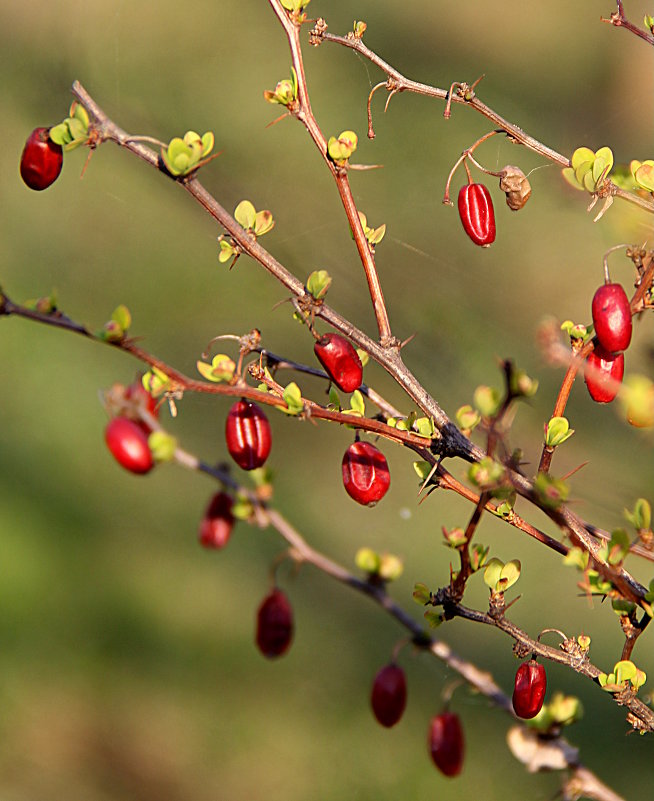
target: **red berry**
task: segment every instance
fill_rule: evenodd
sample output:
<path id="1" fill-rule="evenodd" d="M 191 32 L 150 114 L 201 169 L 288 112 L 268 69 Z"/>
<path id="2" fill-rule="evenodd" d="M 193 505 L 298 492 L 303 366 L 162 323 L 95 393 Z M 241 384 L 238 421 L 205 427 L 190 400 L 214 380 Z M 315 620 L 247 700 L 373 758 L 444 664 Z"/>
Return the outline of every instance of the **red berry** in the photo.
<path id="1" fill-rule="evenodd" d="M 212 498 L 206 510 L 199 529 L 199 541 L 203 547 L 218 549 L 222 548 L 228 543 L 235 520 L 232 512 L 233 500 L 226 492 L 217 492 Z"/>
<path id="2" fill-rule="evenodd" d="M 108 424 L 105 430 L 105 441 L 110 451 L 118 463 L 127 470 L 136 474 L 146 474 L 154 467 L 154 460 L 148 444 L 148 437 L 142 428 L 133 420 L 123 417 L 115 417 Z"/>
<path id="3" fill-rule="evenodd" d="M 616 353 L 626 350 L 630 343 L 632 334 L 632 321 L 630 303 L 625 291 L 620 284 L 612 283 L 606 283 L 597 289 L 592 301 L 592 315 L 595 332 L 599 344 L 609 353 Z"/>
<path id="4" fill-rule="evenodd" d="M 380 669 L 376 675 L 373 683 L 371 695 L 371 706 L 376 719 L 382 726 L 392 727 L 401 719 L 406 705 L 407 697 L 407 691 L 405 674 L 402 668 L 396 664 L 391 662 Z"/>
<path id="5" fill-rule="evenodd" d="M 454 712 L 442 712 L 431 719 L 428 742 L 432 759 L 435 764 L 444 775 L 450 777 L 457 776 L 462 770 L 465 748 L 464 737 L 460 719 Z"/>
<path id="6" fill-rule="evenodd" d="M 461 188 L 458 197 L 458 210 L 465 231 L 475 244 L 486 247 L 490 245 L 495 239 L 496 233 L 494 210 L 489 190 L 483 184 L 469 183 Z"/>
<path id="7" fill-rule="evenodd" d="M 261 467 L 265 462 L 270 452 L 272 443 L 270 425 L 266 416 L 259 406 L 245 399 L 235 402 L 228 414 L 225 431 L 227 448 L 234 461 L 244 470 L 251 470 Z"/>
<path id="8" fill-rule="evenodd" d="M 63 163 L 63 150 L 61 146 L 53 142 L 49 137 L 49 128 L 40 127 L 33 130 L 27 140 L 22 153 L 20 163 L 20 174 L 25 184 L 30 188 L 38 191 L 46 189 L 56 180 L 61 171 Z"/>
<path id="9" fill-rule="evenodd" d="M 371 506 L 377 503 L 386 493 L 390 485 L 390 475 L 387 462 L 383 454 L 373 445 L 367 442 L 360 441 L 352 443 L 345 453 L 342 462 L 342 473 L 345 490 L 354 500 L 363 505 Z"/>
<path id="10" fill-rule="evenodd" d="M 587 364 L 591 369 L 585 373 L 585 381 L 592 399 L 599 403 L 610 403 L 616 396 L 624 374 L 624 353 L 613 354 L 606 351 L 598 344 L 587 358 Z"/>
<path id="11" fill-rule="evenodd" d="M 539 663 L 532 659 L 520 665 L 516 673 L 512 701 L 514 710 L 518 716 L 524 719 L 530 719 L 536 716 L 543 706 L 547 683 L 545 668 Z"/>
<path id="12" fill-rule="evenodd" d="M 338 334 L 334 333 L 328 333 L 320 338 L 314 345 L 315 354 L 335 384 L 344 392 L 352 392 L 360 387 L 362 380 L 362 364 L 358 354 L 350 342 Z"/>
<path id="13" fill-rule="evenodd" d="M 257 646 L 263 655 L 269 658 L 281 656 L 289 649 L 293 635 L 293 615 L 291 606 L 285 594 L 280 589 L 274 589 L 262 602 L 257 613 L 256 642 Z"/>

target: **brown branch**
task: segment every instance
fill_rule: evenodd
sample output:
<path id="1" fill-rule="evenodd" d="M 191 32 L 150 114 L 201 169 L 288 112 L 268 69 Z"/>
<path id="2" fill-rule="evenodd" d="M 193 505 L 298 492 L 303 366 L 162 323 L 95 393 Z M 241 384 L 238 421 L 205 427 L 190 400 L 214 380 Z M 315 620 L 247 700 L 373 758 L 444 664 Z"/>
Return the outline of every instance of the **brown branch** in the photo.
<path id="1" fill-rule="evenodd" d="M 608 23 L 616 27 L 623 27 L 624 29 L 648 42 L 650 45 L 654 45 L 654 33 L 645 31 L 629 21 L 625 16 L 622 0 L 617 0 L 617 10 L 611 13 L 609 18 L 600 17 L 600 21 Z"/>
<path id="2" fill-rule="evenodd" d="M 562 167 L 570 166 L 569 159 L 528 134 L 518 126 L 507 120 L 480 100 L 466 83 L 457 84 L 460 88 L 458 92 L 451 94 L 447 90 L 411 80 L 390 65 L 363 43 L 362 39 L 355 37 L 345 37 L 331 34 L 317 28 L 313 32 L 315 42 L 328 41 L 352 49 L 377 66 L 389 77 L 385 88 L 392 93 L 407 91 L 467 106 L 473 109 L 491 121 L 494 127 L 500 128 L 514 141 Z M 654 214 L 654 202 L 619 188 L 609 180 L 605 192 L 621 198 Z"/>

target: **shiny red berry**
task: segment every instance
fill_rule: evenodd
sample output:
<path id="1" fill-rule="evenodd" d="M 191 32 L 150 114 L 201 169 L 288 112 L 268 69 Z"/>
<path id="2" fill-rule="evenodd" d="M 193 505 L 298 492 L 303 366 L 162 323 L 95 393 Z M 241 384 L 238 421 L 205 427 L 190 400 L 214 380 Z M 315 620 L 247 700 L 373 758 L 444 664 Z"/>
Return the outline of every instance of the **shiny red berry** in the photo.
<path id="1" fill-rule="evenodd" d="M 136 474 L 146 474 L 154 467 L 154 460 L 148 444 L 148 436 L 141 426 L 134 421 L 125 417 L 115 417 L 108 424 L 105 430 L 105 441 L 110 451 L 118 463 L 127 470 Z"/>
<path id="2" fill-rule="evenodd" d="M 314 345 L 314 353 L 335 384 L 344 392 L 352 392 L 360 387 L 362 380 L 362 363 L 356 350 L 348 340 L 336 333 L 329 333 L 322 336 Z"/>
<path id="3" fill-rule="evenodd" d="M 599 344 L 609 353 L 615 353 L 623 351 L 629 346 L 632 334 L 632 318 L 629 300 L 624 289 L 620 284 L 612 283 L 605 283 L 597 289 L 592 301 L 592 315 L 595 332 Z"/>
<path id="4" fill-rule="evenodd" d="M 270 424 L 262 409 L 256 404 L 246 400 L 240 400 L 233 405 L 228 414 L 225 431 L 227 448 L 234 461 L 244 470 L 251 470 L 261 467 L 265 462 L 270 452 L 272 443 Z"/>
<path id="5" fill-rule="evenodd" d="M 442 712 L 431 719 L 428 741 L 431 757 L 434 763 L 445 776 L 452 777 L 459 775 L 462 770 L 465 750 L 464 735 L 459 717 L 454 712 Z"/>
<path id="6" fill-rule="evenodd" d="M 373 445 L 367 442 L 361 441 L 352 443 L 345 453 L 342 462 L 342 473 L 345 490 L 354 500 L 363 505 L 371 506 L 377 503 L 386 493 L 390 485 L 390 475 L 387 462 L 383 454 Z"/>
<path id="7" fill-rule="evenodd" d="M 407 690 L 405 674 L 402 668 L 396 664 L 391 662 L 380 669 L 376 675 L 373 684 L 371 694 L 371 706 L 376 719 L 382 726 L 392 727 L 400 720 L 406 707 L 407 695 Z"/>
<path id="8" fill-rule="evenodd" d="M 585 382 L 592 399 L 599 403 L 610 403 L 616 396 L 624 375 L 624 353 L 613 354 L 606 351 L 598 344 L 587 359 L 587 364 L 590 369 L 585 374 Z"/>
<path id="9" fill-rule="evenodd" d="M 517 716 L 524 719 L 530 719 L 536 716 L 542 708 L 546 690 L 547 683 L 545 667 L 533 659 L 532 659 L 520 665 L 516 673 L 512 701 L 514 710 Z"/>
<path id="10" fill-rule="evenodd" d="M 494 210 L 489 190 L 483 184 L 469 183 L 461 188 L 458 197 L 458 208 L 461 221 L 466 232 L 475 244 L 485 247 L 489 246 L 495 239 L 496 231 Z"/>
<path id="11" fill-rule="evenodd" d="M 30 188 L 38 191 L 46 189 L 56 180 L 61 171 L 63 163 L 63 150 L 61 146 L 53 142 L 49 137 L 49 128 L 40 127 L 33 130 L 26 142 L 20 159 L 20 174 L 25 184 Z"/>
<path id="12" fill-rule="evenodd" d="M 212 498 L 206 510 L 199 529 L 199 541 L 203 547 L 217 549 L 223 548 L 227 543 L 230 537 L 235 520 L 232 512 L 233 500 L 226 492 L 217 492 Z"/>
<path id="13" fill-rule="evenodd" d="M 291 643 L 293 635 L 293 615 L 291 606 L 285 594 L 280 589 L 274 589 L 262 602 L 257 613 L 256 640 L 257 647 L 263 655 L 269 658 L 273 658 L 283 655 L 288 649 Z"/>

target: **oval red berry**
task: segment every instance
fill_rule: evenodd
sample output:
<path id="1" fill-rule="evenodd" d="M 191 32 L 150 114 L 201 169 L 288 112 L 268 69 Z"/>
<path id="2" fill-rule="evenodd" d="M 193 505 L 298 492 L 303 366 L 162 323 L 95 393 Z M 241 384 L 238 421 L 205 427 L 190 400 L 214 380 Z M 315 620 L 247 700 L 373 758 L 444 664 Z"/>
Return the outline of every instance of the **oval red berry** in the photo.
<path id="1" fill-rule="evenodd" d="M 26 142 L 20 159 L 20 174 L 25 184 L 30 188 L 37 191 L 43 190 L 50 186 L 57 178 L 61 171 L 63 163 L 63 150 L 61 146 L 53 142 L 49 137 L 49 129 L 40 127 L 33 130 Z"/>
<path id="2" fill-rule="evenodd" d="M 494 210 L 489 190 L 483 184 L 469 183 L 461 188 L 458 197 L 458 208 L 461 221 L 466 232 L 475 244 L 485 247 L 489 246 L 495 239 L 496 231 Z"/>
<path id="3" fill-rule="evenodd" d="M 127 470 L 136 474 L 146 474 L 154 467 L 154 460 L 148 444 L 148 437 L 141 426 L 133 420 L 122 417 L 116 417 L 109 422 L 105 430 L 105 441 L 110 451 L 118 463 Z"/>
<path id="4" fill-rule="evenodd" d="M 217 492 L 212 498 L 206 510 L 199 529 L 199 541 L 204 547 L 218 549 L 223 548 L 227 543 L 231 535 L 232 529 L 235 521 L 232 512 L 233 500 L 226 492 Z"/>
<path id="5" fill-rule="evenodd" d="M 592 301 L 592 315 L 595 332 L 599 344 L 609 353 L 615 353 L 623 351 L 629 346 L 632 335 L 632 321 L 630 303 L 625 291 L 620 284 L 612 283 L 606 283 L 597 289 Z"/>
<path id="6" fill-rule="evenodd" d="M 314 353 L 334 383 L 344 392 L 352 392 L 360 387 L 362 380 L 362 363 L 356 350 L 348 340 L 336 333 L 328 333 L 314 343 Z"/>
<path id="7" fill-rule="evenodd" d="M 465 749 L 464 735 L 459 717 L 453 712 L 444 712 L 432 718 L 430 725 L 428 742 L 431 756 L 434 763 L 445 776 L 452 777 L 459 775 L 462 771 Z"/>
<path id="8" fill-rule="evenodd" d="M 590 369 L 585 372 L 585 382 L 592 399 L 599 403 L 608 403 L 614 400 L 617 394 L 624 375 L 624 353 L 613 354 L 606 351 L 598 344 L 587 359 L 587 365 Z"/>
<path id="9" fill-rule="evenodd" d="M 516 673 L 512 701 L 514 710 L 519 718 L 530 719 L 536 716 L 543 706 L 547 683 L 545 668 L 533 659 L 520 665 Z"/>
<path id="10" fill-rule="evenodd" d="M 342 462 L 342 474 L 345 490 L 354 500 L 363 505 L 371 506 L 377 503 L 386 493 L 390 485 L 390 475 L 387 462 L 383 454 L 371 443 L 360 441 L 352 444 L 345 453 Z"/>
<path id="11" fill-rule="evenodd" d="M 394 663 L 389 663 L 380 669 L 376 675 L 373 684 L 371 694 L 371 706 L 376 719 L 382 726 L 390 728 L 400 721 L 406 706 L 407 696 L 407 690 L 405 674 L 402 668 Z"/>
<path id="12" fill-rule="evenodd" d="M 291 606 L 285 594 L 280 589 L 275 589 L 263 600 L 257 612 L 256 643 L 261 653 L 268 658 L 273 658 L 283 655 L 288 649 L 291 643 L 293 635 L 293 615 Z"/>
<path id="13" fill-rule="evenodd" d="M 227 416 L 225 432 L 227 448 L 234 461 L 244 470 L 251 470 L 261 467 L 265 462 L 269 455 L 272 443 L 270 424 L 265 414 L 258 405 L 246 400 L 239 400 L 232 406 Z"/>

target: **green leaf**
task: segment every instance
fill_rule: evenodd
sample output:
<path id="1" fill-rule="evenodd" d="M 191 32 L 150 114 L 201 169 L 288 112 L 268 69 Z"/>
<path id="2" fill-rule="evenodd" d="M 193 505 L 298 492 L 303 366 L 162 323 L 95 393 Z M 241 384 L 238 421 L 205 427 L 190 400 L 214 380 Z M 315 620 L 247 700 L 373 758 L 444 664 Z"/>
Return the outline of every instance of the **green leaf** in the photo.
<path id="1" fill-rule="evenodd" d="M 424 617 L 428 623 L 430 628 L 434 629 L 440 626 L 444 621 L 444 617 L 442 613 L 438 613 L 435 609 L 429 609 L 424 613 Z"/>
<path id="2" fill-rule="evenodd" d="M 556 447 L 562 444 L 574 434 L 574 430 L 570 429 L 568 420 L 564 417 L 552 417 L 546 425 L 544 438 L 545 444 L 551 447 Z"/>
<path id="3" fill-rule="evenodd" d="M 429 462 L 423 461 L 413 461 L 413 467 L 418 476 L 422 481 L 426 480 L 433 468 L 433 467 Z"/>
<path id="4" fill-rule="evenodd" d="M 275 224 L 275 221 L 272 214 L 269 210 L 264 210 L 257 213 L 255 219 L 253 228 L 256 236 L 261 236 L 272 230 Z"/>
<path id="5" fill-rule="evenodd" d="M 398 556 L 388 553 L 382 553 L 380 559 L 378 573 L 381 578 L 386 581 L 392 581 L 396 580 L 402 575 L 403 569 L 403 562 Z"/>
<path id="6" fill-rule="evenodd" d="M 577 181 L 574 169 L 568 167 L 561 170 L 561 172 L 563 177 L 569 185 L 578 190 L 583 191 L 584 187 Z"/>
<path id="7" fill-rule="evenodd" d="M 123 304 L 121 304 L 112 312 L 111 319 L 119 325 L 123 332 L 125 332 L 130 328 L 132 319 L 128 308 Z"/>
<path id="8" fill-rule="evenodd" d="M 256 216 L 256 211 L 252 203 L 247 200 L 242 200 L 235 209 L 234 216 L 237 222 L 246 230 L 251 229 L 254 227 Z"/>
<path id="9" fill-rule="evenodd" d="M 306 285 L 307 291 L 311 294 L 314 299 L 319 300 L 323 299 L 332 283 L 332 278 L 326 270 L 321 270 L 317 271 L 313 271 L 308 277 Z"/>
<path id="10" fill-rule="evenodd" d="M 421 583 L 416 583 L 412 594 L 413 600 L 417 603 L 421 605 L 425 605 L 431 602 L 431 592 L 425 584 Z"/>
<path id="11" fill-rule="evenodd" d="M 236 367 L 236 365 L 230 357 L 224 354 L 217 354 L 212 360 L 211 365 L 200 361 L 195 362 L 199 373 L 207 380 L 214 382 L 228 381 L 233 377 Z"/>
<path id="12" fill-rule="evenodd" d="M 534 489 L 537 497 L 541 504 L 547 508 L 553 509 L 556 508 L 566 501 L 569 495 L 569 486 L 561 479 L 555 478 L 544 472 L 540 472 L 537 477 L 534 483 Z"/>
<path id="13" fill-rule="evenodd" d="M 435 428 L 433 418 L 421 417 L 414 421 L 413 428 L 422 436 L 430 439 L 434 436 Z"/>
<path id="14" fill-rule="evenodd" d="M 473 397 L 473 404 L 482 416 L 490 418 L 494 417 L 499 410 L 502 400 L 500 392 L 496 389 L 485 385 L 481 385 L 476 388 Z"/>
<path id="15" fill-rule="evenodd" d="M 636 677 L 637 668 L 634 663 L 628 660 L 622 660 L 614 665 L 614 671 L 617 683 L 623 684 L 631 680 Z"/>
<path id="16" fill-rule="evenodd" d="M 497 590 L 502 592 L 507 590 L 517 582 L 520 576 L 521 568 L 520 560 L 514 559 L 505 564 L 500 573 L 500 578 L 498 582 Z"/>
<path id="17" fill-rule="evenodd" d="M 206 157 L 210 153 L 214 146 L 215 140 L 213 132 L 209 131 L 203 135 L 201 139 L 202 145 L 202 157 Z"/>
<path id="18" fill-rule="evenodd" d="M 494 591 L 500 579 L 501 573 L 504 567 L 504 563 L 500 560 L 496 558 L 492 558 L 488 562 L 484 571 L 483 579 L 485 584 Z"/>
<path id="19" fill-rule="evenodd" d="M 295 382 L 290 382 L 285 388 L 283 392 L 283 399 L 287 405 L 286 409 L 282 408 L 281 410 L 290 415 L 298 415 L 302 413 L 304 409 L 304 405 L 300 389 Z"/>
<path id="20" fill-rule="evenodd" d="M 329 390 L 329 406 L 333 407 L 338 410 L 341 410 L 341 405 L 340 398 L 336 389 L 332 383 Z"/>
<path id="21" fill-rule="evenodd" d="M 364 399 L 362 394 L 359 390 L 355 390 L 352 395 L 350 402 L 352 410 L 356 412 L 361 416 L 365 416 L 365 404 Z"/>
<path id="22" fill-rule="evenodd" d="M 612 151 L 608 146 L 604 146 L 596 151 L 594 155 L 596 160 L 601 160 L 605 165 L 606 170 L 607 174 L 612 168 L 614 163 L 614 157 Z"/>
<path id="23" fill-rule="evenodd" d="M 624 510 L 625 516 L 637 531 L 645 530 L 646 531 L 651 528 L 651 505 L 645 498 L 639 498 L 636 502 L 632 513 L 626 509 Z"/>
<path id="24" fill-rule="evenodd" d="M 572 156 L 571 161 L 572 168 L 576 170 L 578 166 L 585 162 L 592 162 L 595 157 L 595 153 L 590 148 L 584 147 L 580 147 L 575 150 Z"/>
<path id="25" fill-rule="evenodd" d="M 456 415 L 456 421 L 459 429 L 471 431 L 481 422 L 481 415 L 470 405 L 464 405 L 457 410 Z"/>
<path id="26" fill-rule="evenodd" d="M 572 547 L 563 558 L 563 564 L 567 566 L 573 566 L 580 570 L 585 570 L 589 562 L 589 553 L 577 547 Z"/>
<path id="27" fill-rule="evenodd" d="M 151 370 L 145 373 L 142 378 L 142 383 L 145 390 L 155 398 L 158 398 L 168 390 L 170 386 L 170 378 L 162 371 L 156 367 L 152 367 Z"/>
<path id="28" fill-rule="evenodd" d="M 644 162 L 635 172 L 634 177 L 638 185 L 651 192 L 654 192 L 654 164 L 652 163 Z"/>

